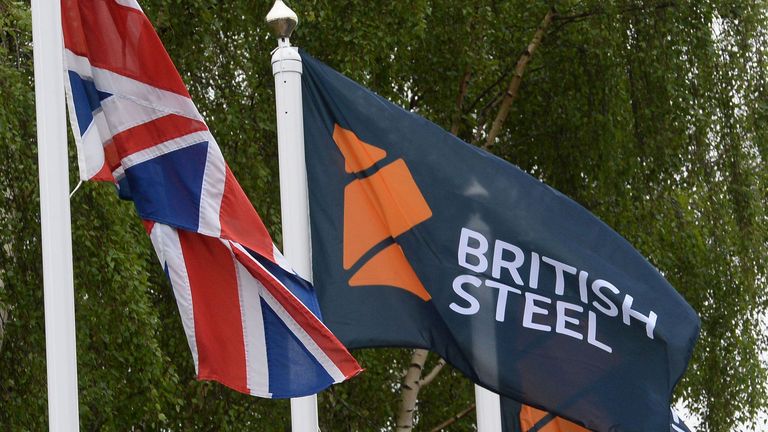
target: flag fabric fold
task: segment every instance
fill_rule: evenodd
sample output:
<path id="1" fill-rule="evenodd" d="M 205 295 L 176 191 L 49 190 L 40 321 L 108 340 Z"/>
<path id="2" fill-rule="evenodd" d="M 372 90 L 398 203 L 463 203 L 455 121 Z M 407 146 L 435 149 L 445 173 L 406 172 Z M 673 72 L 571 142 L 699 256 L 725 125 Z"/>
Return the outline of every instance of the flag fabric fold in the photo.
<path id="1" fill-rule="evenodd" d="M 272 241 L 264 225 L 223 158 L 219 148 L 147 17 L 135 0 L 61 0 L 65 70 L 71 124 L 78 151 L 80 175 L 83 180 L 107 181 L 117 185 L 121 197 L 132 200 L 149 234 L 158 257 L 171 283 L 199 379 L 217 381 L 240 392 L 265 397 L 294 397 L 312 394 L 359 373 L 359 365 L 320 320 L 320 313 L 313 287 L 293 272 Z"/>
<path id="2" fill-rule="evenodd" d="M 430 122 L 387 101 L 303 52 L 303 99 L 315 283 L 326 324 L 348 348 L 399 346 L 431 349 L 481 386 L 597 431 L 660 431 L 669 429 L 671 394 L 689 361 L 700 326 L 697 314 L 646 259 L 618 234 L 578 204 L 509 163 L 464 142 Z"/>

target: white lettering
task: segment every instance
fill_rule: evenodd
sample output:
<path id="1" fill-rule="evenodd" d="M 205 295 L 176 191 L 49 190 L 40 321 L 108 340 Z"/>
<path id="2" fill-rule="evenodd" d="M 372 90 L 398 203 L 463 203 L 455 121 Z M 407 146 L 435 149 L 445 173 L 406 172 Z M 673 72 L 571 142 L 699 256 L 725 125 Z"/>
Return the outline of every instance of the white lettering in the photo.
<path id="1" fill-rule="evenodd" d="M 471 275 L 462 275 L 455 278 L 453 282 L 453 288 L 456 294 L 469 303 L 469 306 L 464 307 L 452 302 L 449 306 L 451 310 L 463 315 L 474 315 L 479 311 L 480 305 L 477 299 L 462 288 L 463 284 L 467 283 L 475 287 L 480 287 L 481 283 L 480 279 Z"/>
<path id="2" fill-rule="evenodd" d="M 500 240 L 496 240 L 494 248 L 492 270 L 492 276 L 497 279 L 501 279 L 501 269 L 506 267 L 516 284 L 522 286 L 523 282 L 517 270 L 524 262 L 524 253 L 520 248 L 512 244 Z M 503 259 L 504 251 L 511 251 L 515 256 L 514 261 L 507 261 Z"/>
<path id="3" fill-rule="evenodd" d="M 580 271 L 579 276 L 579 285 L 580 299 L 584 304 L 588 304 L 588 278 L 589 274 L 585 271 Z"/>
<path id="4" fill-rule="evenodd" d="M 492 280 L 486 280 L 485 285 L 491 288 L 495 288 L 499 290 L 498 301 L 497 299 L 496 315 L 495 319 L 500 322 L 504 322 L 508 295 L 509 291 L 518 294 L 523 294 L 519 289 L 503 284 L 497 282 Z"/>
<path id="5" fill-rule="evenodd" d="M 548 310 L 535 305 L 535 301 L 540 301 L 544 303 L 551 304 L 551 299 L 526 291 L 525 296 L 526 301 L 525 304 L 523 320 L 523 327 L 547 332 L 551 331 L 551 326 L 535 323 L 533 321 L 533 314 L 548 315 Z"/>
<path id="6" fill-rule="evenodd" d="M 657 314 L 651 310 L 648 316 L 646 316 L 632 309 L 631 310 L 634 298 L 627 293 L 622 305 L 622 316 L 624 324 L 630 325 L 630 318 L 632 317 L 646 324 L 646 332 L 649 339 L 654 339 L 653 335 L 657 320 Z"/>
<path id="7" fill-rule="evenodd" d="M 609 353 L 612 353 L 612 348 L 609 346 L 597 340 L 596 335 L 596 329 L 597 323 L 596 321 L 597 317 L 595 313 L 589 310 L 588 327 L 588 337 L 587 339 L 588 343 L 596 347 Z"/>
<path id="8" fill-rule="evenodd" d="M 467 228 L 462 228 L 459 245 L 458 254 L 458 264 L 463 267 L 478 273 L 485 272 L 488 266 L 488 261 L 484 254 L 488 251 L 488 240 L 481 234 Z M 470 255 L 476 258 L 477 263 L 473 264 L 469 262 L 468 257 Z M 472 247 L 469 244 L 470 239 L 476 240 L 476 246 Z"/>
<path id="9" fill-rule="evenodd" d="M 579 326 L 579 320 L 575 318 L 566 315 L 566 311 L 570 310 L 579 312 L 583 312 L 583 307 L 573 304 L 561 301 L 556 302 L 557 315 L 556 324 L 556 333 L 557 333 L 572 337 L 579 340 L 583 340 L 583 335 L 570 329 L 566 328 L 566 323 L 570 323 Z"/>
<path id="10" fill-rule="evenodd" d="M 576 268 L 553 259 L 545 256 L 541 258 L 545 262 L 551 265 L 555 268 L 556 274 L 555 293 L 558 295 L 564 295 L 564 272 L 576 275 L 577 271 Z"/>
<path id="11" fill-rule="evenodd" d="M 592 290 L 596 296 L 604 302 L 604 305 L 594 301 L 592 303 L 595 308 L 608 316 L 613 317 L 618 316 L 618 307 L 600 290 L 605 287 L 615 294 L 619 294 L 619 290 L 611 283 L 601 279 L 596 279 L 592 285 Z"/>
<path id="12" fill-rule="evenodd" d="M 539 270 L 540 264 L 540 258 L 538 253 L 532 251 L 531 256 L 531 262 L 529 278 L 529 287 L 533 289 L 537 289 L 538 287 Z"/>
<path id="13" fill-rule="evenodd" d="M 472 274 L 460 275 L 453 280 L 452 289 L 458 297 L 448 305 L 452 311 L 462 315 L 477 315 L 480 311 L 482 302 L 492 302 L 490 288 L 498 291 L 495 310 L 495 320 L 500 323 L 505 322 L 510 293 L 524 297 L 522 316 L 522 326 L 529 329 L 546 332 L 554 332 L 577 340 L 584 341 L 605 352 L 612 353 L 612 347 L 604 341 L 598 340 L 598 311 L 605 316 L 601 321 L 615 323 L 619 316 L 625 325 L 632 326 L 634 320 L 644 326 L 648 338 L 653 339 L 659 316 L 652 310 L 642 313 L 644 301 L 638 309 L 633 309 L 634 298 L 604 279 L 592 279 L 588 272 L 530 250 L 530 264 L 527 270 L 528 281 L 524 281 L 521 274 L 528 252 L 513 244 L 489 236 L 462 226 L 457 253 L 458 264 Z M 554 293 L 546 292 L 547 296 L 537 295 L 542 269 L 542 261 L 554 269 Z M 513 315 L 517 315 L 520 303 L 513 303 Z M 545 269 L 548 278 L 552 270 Z M 561 296 L 562 300 L 554 298 L 553 295 Z M 577 288 L 579 301 L 575 297 Z"/>

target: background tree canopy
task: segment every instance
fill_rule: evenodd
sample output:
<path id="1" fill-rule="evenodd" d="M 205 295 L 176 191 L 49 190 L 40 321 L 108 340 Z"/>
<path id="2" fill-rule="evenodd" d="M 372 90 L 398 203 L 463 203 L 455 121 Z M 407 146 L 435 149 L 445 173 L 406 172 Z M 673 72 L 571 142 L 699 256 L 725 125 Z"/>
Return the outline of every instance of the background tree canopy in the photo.
<path id="1" fill-rule="evenodd" d="M 768 4 L 749 0 L 564 0 L 551 3 L 522 0 L 413 0 L 409 1 L 296 0 L 291 3 L 301 20 L 293 42 L 348 76 L 476 144 L 483 145 L 519 61 L 550 7 L 556 10 L 526 71 L 503 128 L 487 148 L 575 199 L 616 229 L 650 259 L 701 315 L 703 332 L 678 395 L 702 418 L 704 431 L 729 431 L 750 420 L 768 403 L 766 368 L 759 355 L 766 347 L 764 324 L 768 287 L 768 229 L 767 196 L 768 118 Z M 171 291 L 130 203 L 120 202 L 107 184 L 88 184 L 72 198 L 81 425 L 83 430 L 235 430 L 282 431 L 288 429 L 288 402 L 249 398 L 212 383 L 195 383 L 193 366 Z M 30 13 L 27 1 L 0 0 L 0 319 L 0 424 L 4 430 L 44 430 L 47 424 L 44 336 Z M 279 239 L 279 198 L 273 86 L 269 52 L 277 45 L 262 23 L 271 0 L 145 0 L 140 2 L 156 27 L 236 175 L 275 238 Z M 409 351 L 392 349 L 355 352 L 367 372 L 320 395 L 321 426 L 328 431 L 393 430 L 401 379 L 410 359 Z M 429 430 L 473 402 L 472 384 L 447 367 L 419 396 L 417 430 Z M 474 430 L 472 415 L 451 425 L 452 432 Z M 76 179 L 75 158 L 71 158 L 72 185 Z"/>

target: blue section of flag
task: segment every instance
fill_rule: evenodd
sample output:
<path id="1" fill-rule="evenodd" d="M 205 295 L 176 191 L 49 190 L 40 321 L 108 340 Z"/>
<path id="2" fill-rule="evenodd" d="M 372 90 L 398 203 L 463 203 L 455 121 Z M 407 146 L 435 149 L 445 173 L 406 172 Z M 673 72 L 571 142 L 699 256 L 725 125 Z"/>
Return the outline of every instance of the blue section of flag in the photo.
<path id="1" fill-rule="evenodd" d="M 72 71 L 68 71 L 69 81 L 70 81 L 78 125 L 81 133 L 83 135 L 93 121 L 93 112 L 100 108 L 101 104 L 100 102 L 112 95 L 108 93 L 99 91 L 92 81 L 83 79 L 80 75 Z"/>
<path id="2" fill-rule="evenodd" d="M 268 259 L 250 250 L 246 249 L 253 258 L 266 268 L 267 271 L 274 276 L 317 317 L 322 320 L 320 308 L 316 296 L 314 287 L 302 278 L 289 273 L 281 267 Z"/>
<path id="3" fill-rule="evenodd" d="M 118 181 L 117 188 L 118 195 L 120 199 L 131 201 L 133 200 L 133 197 L 128 179 L 125 176 Z"/>
<path id="4" fill-rule="evenodd" d="M 261 299 L 262 314 L 264 322 L 270 390 L 275 398 L 284 398 L 307 394 L 307 389 L 314 389 L 318 391 L 325 388 L 334 380 L 314 358 L 271 308 L 267 305 L 265 301 Z"/>
<path id="5" fill-rule="evenodd" d="M 136 165 L 126 170 L 126 176 L 133 200 L 140 216 L 144 219 L 164 223 L 195 232 L 199 226 L 200 203 L 208 150 L 208 142 L 203 142 L 176 150 Z"/>

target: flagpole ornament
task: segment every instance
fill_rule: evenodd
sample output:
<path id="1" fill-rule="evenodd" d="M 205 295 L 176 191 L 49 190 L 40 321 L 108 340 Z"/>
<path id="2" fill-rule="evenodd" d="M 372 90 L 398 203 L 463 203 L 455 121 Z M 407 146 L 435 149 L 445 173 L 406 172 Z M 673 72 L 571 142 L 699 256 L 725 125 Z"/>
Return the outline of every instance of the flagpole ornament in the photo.
<path id="1" fill-rule="evenodd" d="M 276 0 L 272 8 L 266 16 L 266 21 L 274 36 L 280 39 L 286 38 L 290 38 L 298 23 L 298 18 L 295 12 L 291 9 L 281 0 Z"/>

